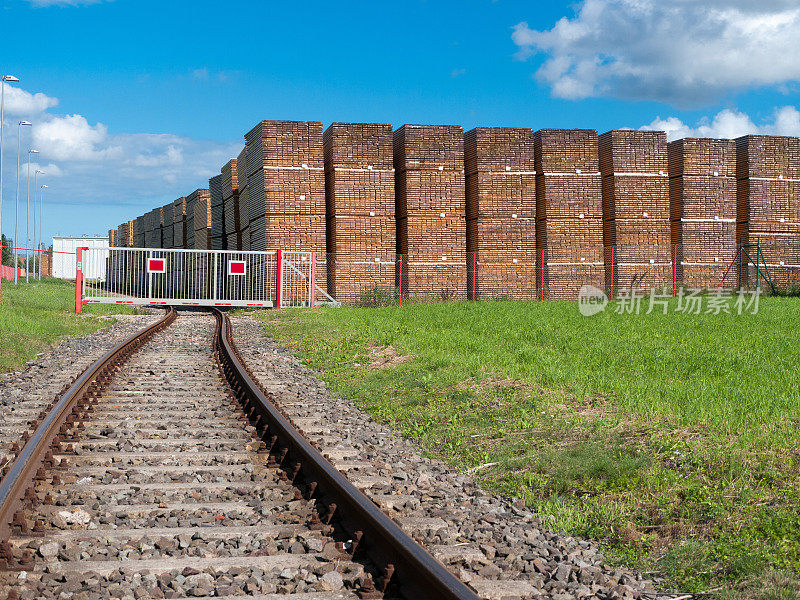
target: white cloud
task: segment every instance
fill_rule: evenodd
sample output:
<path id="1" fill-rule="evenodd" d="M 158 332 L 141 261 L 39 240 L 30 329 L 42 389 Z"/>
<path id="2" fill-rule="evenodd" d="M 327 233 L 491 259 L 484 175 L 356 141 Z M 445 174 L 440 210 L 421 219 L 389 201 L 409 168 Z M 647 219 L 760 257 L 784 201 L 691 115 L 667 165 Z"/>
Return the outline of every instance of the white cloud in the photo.
<path id="1" fill-rule="evenodd" d="M 537 79 L 551 87 L 552 95 L 562 98 L 611 97 L 667 101 L 682 105 L 693 105 L 714 100 L 724 93 L 741 89 L 780 85 L 800 80 L 800 62 L 795 59 L 800 50 L 800 7 L 795 0 L 709 0 L 702 2 L 690 0 L 583 0 L 573 18 L 562 17 L 551 30 L 536 31 L 523 21 L 514 26 L 511 37 L 518 49 L 516 57 L 522 61 L 539 52 L 548 55 L 536 73 Z"/>
<path id="2" fill-rule="evenodd" d="M 7 115 L 28 115 L 40 113 L 58 105 L 58 100 L 41 93 L 30 93 L 22 89 L 16 85 L 1 83 L 4 87 L 4 109 Z"/>
<path id="3" fill-rule="evenodd" d="M 451 74 L 451 78 L 457 78 L 467 73 L 465 68 L 457 68 L 452 70 Z"/>
<path id="4" fill-rule="evenodd" d="M 204 67 L 202 68 L 193 70 L 192 75 L 193 78 L 198 80 L 205 81 L 209 79 L 209 72 L 208 68 Z"/>
<path id="5" fill-rule="evenodd" d="M 33 146 L 40 151 L 43 157 L 61 161 L 96 161 L 111 156 L 119 150 L 114 147 L 108 147 L 105 143 L 108 139 L 107 127 L 102 124 L 90 125 L 84 116 L 78 115 L 66 115 L 52 117 L 43 121 L 35 122 L 33 126 Z"/>
<path id="6" fill-rule="evenodd" d="M 657 117 L 649 124 L 638 128 L 642 130 L 662 130 L 666 132 L 669 141 L 686 137 L 733 138 L 748 134 L 758 134 L 792 136 L 800 136 L 800 112 L 795 106 L 785 106 L 774 110 L 771 120 L 757 125 L 747 114 L 729 109 L 722 110 L 711 119 L 703 118 L 693 126 L 688 125 L 675 116 L 665 118 Z"/>
<path id="7" fill-rule="evenodd" d="M 133 218 L 147 210 L 199 188 L 208 187 L 208 178 L 219 173 L 221 166 L 241 150 L 241 143 L 201 140 L 169 134 L 113 132 L 106 124 L 91 121 L 81 114 L 56 114 L 47 111 L 59 102 L 43 94 L 37 96 L 16 88 L 24 102 L 15 101 L 16 117 L 6 119 L 4 163 L 4 195 L 14 197 L 16 181 L 17 118 L 33 121 L 33 127 L 22 129 L 22 152 L 20 168 L 21 190 L 25 194 L 27 169 L 27 149 L 36 148 L 40 153 L 31 164 L 31 175 L 38 168 L 46 173 L 39 178 L 49 185 L 48 198 L 51 205 L 72 204 L 81 206 L 86 222 L 93 230 L 105 229 L 117 223 L 96 223 L 98 211 L 117 215 L 114 219 Z M 6 111 L 9 107 L 10 86 L 6 91 Z"/>

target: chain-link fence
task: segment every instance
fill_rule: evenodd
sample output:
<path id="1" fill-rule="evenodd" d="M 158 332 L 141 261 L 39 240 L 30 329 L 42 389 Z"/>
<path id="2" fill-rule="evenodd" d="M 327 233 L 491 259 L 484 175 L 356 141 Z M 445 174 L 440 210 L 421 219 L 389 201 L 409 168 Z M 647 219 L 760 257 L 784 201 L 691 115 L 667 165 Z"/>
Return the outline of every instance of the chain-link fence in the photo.
<path id="1" fill-rule="evenodd" d="M 708 260 L 688 261 L 681 245 L 650 246 L 639 248 L 573 246 L 517 252 L 507 251 L 471 252 L 461 257 L 454 255 L 421 256 L 412 254 L 371 256 L 342 254 L 327 254 L 327 288 L 332 297 L 345 304 L 364 306 L 400 304 L 406 301 L 497 300 L 575 300 L 583 286 L 590 285 L 603 291 L 612 299 L 623 290 L 657 290 L 675 295 L 680 287 L 715 291 L 720 288 L 732 289 L 761 287 L 764 292 L 786 293 L 800 289 L 800 236 L 796 244 L 786 239 L 761 241 L 759 255 L 752 243 L 721 257 L 710 252 Z M 693 248 L 692 257 L 703 259 Z"/>

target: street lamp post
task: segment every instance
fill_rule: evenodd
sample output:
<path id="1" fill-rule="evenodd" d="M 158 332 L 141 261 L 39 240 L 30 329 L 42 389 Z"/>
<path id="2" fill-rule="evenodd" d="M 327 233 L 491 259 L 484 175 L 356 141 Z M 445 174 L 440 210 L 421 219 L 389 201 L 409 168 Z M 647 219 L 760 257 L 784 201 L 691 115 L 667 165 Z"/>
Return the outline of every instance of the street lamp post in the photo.
<path id="1" fill-rule="evenodd" d="M 32 123 L 25 121 L 19 121 L 18 128 L 17 168 L 16 189 L 15 214 L 15 227 L 14 244 L 15 248 L 19 247 L 18 241 L 19 213 L 19 191 L 20 169 L 20 153 L 21 131 L 21 126 L 31 126 Z M 18 259 L 18 250 L 14 249 L 14 281 L 16 285 L 18 282 L 18 268 L 19 264 Z"/>
<path id="2" fill-rule="evenodd" d="M 31 154 L 38 154 L 38 150 L 33 149 L 29 149 L 28 154 L 28 159 L 26 183 L 27 185 L 26 208 L 26 246 L 25 244 L 26 252 L 26 284 L 29 280 L 30 260 L 30 178 L 30 172 Z"/>
<path id="3" fill-rule="evenodd" d="M 42 243 L 43 221 L 43 190 L 48 188 L 47 184 L 40 187 L 40 200 L 39 205 L 40 213 L 39 226 L 40 230 L 39 234 L 40 244 Z M 39 272 L 39 281 L 41 278 L 41 257 L 40 255 Z"/>
<path id="4" fill-rule="evenodd" d="M 20 82 L 17 77 L 10 75 L 4 75 L 0 81 L 0 241 L 2 238 L 2 218 L 3 196 L 3 160 L 4 140 L 3 133 L 4 111 L 4 92 L 6 82 Z M 2 248 L 0 248 L 0 266 L 2 263 Z M 0 277 L 0 289 L 2 285 L 2 277 Z"/>
<path id="5" fill-rule="evenodd" d="M 34 277 L 36 279 L 37 259 L 41 257 L 38 253 L 39 249 L 37 242 L 36 198 L 36 194 L 38 187 L 38 174 L 44 174 L 44 171 L 37 169 L 35 170 L 34 185 L 33 212 L 32 226 L 33 224 L 33 243 L 34 253 L 33 257 Z"/>

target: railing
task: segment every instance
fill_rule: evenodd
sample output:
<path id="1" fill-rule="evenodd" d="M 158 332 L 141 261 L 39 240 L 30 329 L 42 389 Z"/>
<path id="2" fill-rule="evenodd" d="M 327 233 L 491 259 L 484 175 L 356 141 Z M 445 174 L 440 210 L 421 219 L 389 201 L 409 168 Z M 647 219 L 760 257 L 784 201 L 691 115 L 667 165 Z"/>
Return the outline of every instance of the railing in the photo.
<path id="1" fill-rule="evenodd" d="M 80 306 L 89 303 L 107 303 L 149 305 L 269 307 L 314 306 L 315 281 L 314 254 L 310 252 L 185 250 L 181 249 L 115 248 L 79 248 L 77 254 L 76 311 L 80 312 Z"/>

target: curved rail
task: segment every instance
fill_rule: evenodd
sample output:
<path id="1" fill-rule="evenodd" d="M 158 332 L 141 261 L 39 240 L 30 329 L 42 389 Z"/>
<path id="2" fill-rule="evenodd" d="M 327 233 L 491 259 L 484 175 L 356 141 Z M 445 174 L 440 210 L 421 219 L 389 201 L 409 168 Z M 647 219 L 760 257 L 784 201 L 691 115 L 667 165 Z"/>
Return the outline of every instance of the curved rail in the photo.
<path id="1" fill-rule="evenodd" d="M 478 600 L 478 596 L 412 539 L 370 499 L 360 491 L 311 444 L 270 399 L 257 382 L 239 356 L 232 338 L 232 328 L 228 316 L 215 309 L 218 326 L 216 343 L 222 368 L 246 413 L 257 427 L 265 429 L 263 437 L 271 439 L 267 444 L 272 454 L 280 457 L 280 463 L 286 465 L 293 478 L 300 475 L 316 498 L 323 499 L 340 524 L 354 540 L 352 550 L 366 546 L 368 555 L 385 573 L 380 587 L 385 590 L 389 581 L 398 587 L 404 597 L 420 600 Z M 384 597 L 377 589 L 374 595 L 361 597 Z"/>
<path id="2" fill-rule="evenodd" d="M 74 428 L 77 415 L 76 410 L 83 399 L 90 397 L 97 388 L 100 379 L 105 379 L 112 368 L 117 366 L 155 333 L 171 324 L 176 318 L 175 309 L 169 309 L 164 317 L 154 324 L 130 336 L 91 365 L 51 404 L 49 411 L 44 418 L 35 420 L 32 425 L 35 430 L 18 453 L 10 469 L 0 481 L 0 541 L 7 541 L 12 531 L 15 514 L 22 506 L 25 494 L 37 474 L 44 464 L 51 446 L 59 443 L 57 436 L 66 433 L 68 427 Z M 0 566 L 11 567 L 7 564 Z"/>

